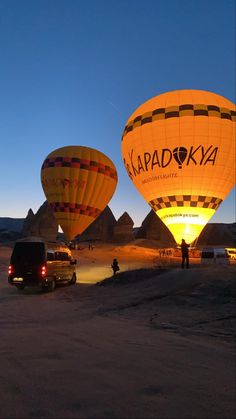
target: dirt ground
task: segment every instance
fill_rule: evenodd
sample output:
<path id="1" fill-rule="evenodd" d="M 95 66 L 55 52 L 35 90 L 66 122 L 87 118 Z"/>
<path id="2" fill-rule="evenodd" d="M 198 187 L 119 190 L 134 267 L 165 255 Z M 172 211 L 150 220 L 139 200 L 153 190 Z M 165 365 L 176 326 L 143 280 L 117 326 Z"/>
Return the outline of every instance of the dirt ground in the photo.
<path id="1" fill-rule="evenodd" d="M 76 251 L 78 280 L 77 284 L 71 287 L 65 286 L 58 287 L 53 293 L 42 293 L 36 289 L 26 289 L 22 292 L 7 284 L 7 270 L 11 248 L 0 246 L 0 286 L 1 328 L 0 351 L 1 366 L 0 377 L 0 418 L 164 418 L 225 419 L 235 417 L 236 409 L 235 390 L 235 331 L 236 265 L 222 266 L 203 266 L 192 260 L 189 271 L 180 269 L 179 260 L 158 258 L 157 249 L 137 246 L 104 246 L 96 246 L 92 251 L 86 248 Z M 112 278 L 110 265 L 114 256 L 119 260 L 121 272 Z"/>

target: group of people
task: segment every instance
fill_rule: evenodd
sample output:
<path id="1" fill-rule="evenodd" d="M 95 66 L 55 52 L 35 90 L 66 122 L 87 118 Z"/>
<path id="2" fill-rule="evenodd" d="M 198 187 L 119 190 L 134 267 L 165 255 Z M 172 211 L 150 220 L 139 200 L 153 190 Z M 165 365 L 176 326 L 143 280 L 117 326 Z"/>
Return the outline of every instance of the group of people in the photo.
<path id="1" fill-rule="evenodd" d="M 187 270 L 189 267 L 189 246 L 184 239 L 182 239 L 181 245 L 182 261 L 181 266 L 183 269 L 186 265 Z M 113 275 L 114 275 L 120 270 L 119 265 L 119 264 L 116 258 L 114 258 L 112 264 L 111 263 L 111 267 L 113 270 Z"/>
<path id="2" fill-rule="evenodd" d="M 186 265 L 187 270 L 189 267 L 189 246 L 184 239 L 182 239 L 181 246 L 182 259 L 181 266 L 184 269 Z M 112 264 L 111 263 L 111 267 L 113 270 L 113 275 L 114 275 L 120 270 L 118 262 L 116 258 L 114 258 Z"/>

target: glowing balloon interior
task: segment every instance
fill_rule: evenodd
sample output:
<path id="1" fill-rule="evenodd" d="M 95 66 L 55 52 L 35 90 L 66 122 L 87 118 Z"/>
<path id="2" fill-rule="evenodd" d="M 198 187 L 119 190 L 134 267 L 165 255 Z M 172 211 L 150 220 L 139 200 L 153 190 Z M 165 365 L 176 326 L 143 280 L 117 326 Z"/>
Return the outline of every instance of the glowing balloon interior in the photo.
<path id="1" fill-rule="evenodd" d="M 125 167 L 130 178 L 136 187 L 151 207 L 171 231 L 177 243 L 183 238 L 190 244 L 198 237 L 202 230 L 234 185 L 235 181 L 235 122 L 236 118 L 235 105 L 227 99 L 211 92 L 194 90 L 182 90 L 162 94 L 147 101 L 136 110 L 128 120 L 122 138 L 122 154 Z"/>
<path id="2" fill-rule="evenodd" d="M 117 183 L 117 174 L 115 166 L 107 156 L 97 150 L 88 147 L 78 146 L 67 146 L 58 149 L 49 154 L 42 165 L 41 174 L 41 180 L 43 189 L 49 203 L 54 212 L 55 216 L 65 235 L 68 240 L 72 240 L 76 236 L 82 233 L 102 212 L 112 197 L 115 191 Z"/>

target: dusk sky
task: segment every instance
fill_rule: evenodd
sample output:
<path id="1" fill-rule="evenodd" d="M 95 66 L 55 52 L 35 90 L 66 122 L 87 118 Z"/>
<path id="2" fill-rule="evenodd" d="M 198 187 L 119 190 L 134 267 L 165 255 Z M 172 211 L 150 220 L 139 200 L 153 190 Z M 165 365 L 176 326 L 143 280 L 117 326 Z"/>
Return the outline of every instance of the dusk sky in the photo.
<path id="1" fill-rule="evenodd" d="M 235 2 L 231 0 L 79 0 L 0 0 L 0 136 L 1 142 L 0 217 L 25 218 L 30 207 L 35 213 L 46 199 L 41 186 L 40 171 L 44 159 L 54 149 L 68 145 L 83 145 L 98 149 L 113 161 L 118 171 L 118 186 L 109 206 L 118 219 L 126 210 L 134 221 L 135 226 L 139 226 L 151 209 L 138 192 L 130 180 L 123 165 L 121 153 L 121 138 L 127 120 L 137 107 L 152 97 L 171 90 L 188 89 L 208 90 L 221 95 L 235 103 Z M 210 222 L 235 222 L 235 188 L 225 200 Z"/>

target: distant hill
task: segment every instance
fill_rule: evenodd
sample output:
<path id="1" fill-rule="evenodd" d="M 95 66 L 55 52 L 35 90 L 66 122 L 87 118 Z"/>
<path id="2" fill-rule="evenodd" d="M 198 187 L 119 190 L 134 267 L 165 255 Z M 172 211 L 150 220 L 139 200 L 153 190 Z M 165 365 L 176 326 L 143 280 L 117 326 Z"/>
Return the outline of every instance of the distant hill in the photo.
<path id="1" fill-rule="evenodd" d="M 200 247 L 208 245 L 208 246 L 213 245 L 231 247 L 236 247 L 236 222 L 227 224 L 223 223 L 208 223 L 205 227 L 200 235 L 197 243 Z M 150 213 L 144 220 L 140 228 L 133 228 L 134 239 L 150 239 L 157 240 L 159 246 L 170 247 L 174 245 L 173 240 L 169 239 L 167 233 L 170 235 L 167 230 L 165 224 L 164 226 L 152 211 Z M 25 218 L 20 218 L 0 217 L 0 243 L 12 242 L 19 238 L 23 235 L 22 230 L 25 220 Z M 107 211 L 105 211 L 102 218 L 104 226 L 102 226 L 98 218 L 93 225 L 89 227 L 93 239 L 96 238 L 96 235 L 101 229 L 110 229 L 109 218 L 105 217 Z M 164 232 L 164 237 L 166 241 L 160 240 L 160 236 Z M 107 236 L 102 239 L 107 242 Z M 43 225 L 46 224 L 44 220 Z"/>
<path id="2" fill-rule="evenodd" d="M 0 217 L 0 230 L 7 230 L 15 232 L 21 232 L 25 218 L 16 218 L 4 217 Z"/>

